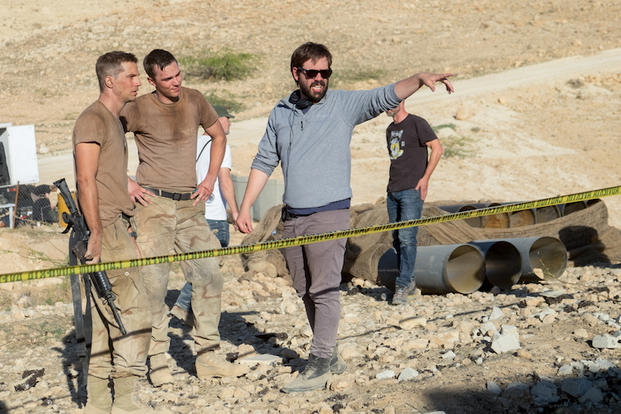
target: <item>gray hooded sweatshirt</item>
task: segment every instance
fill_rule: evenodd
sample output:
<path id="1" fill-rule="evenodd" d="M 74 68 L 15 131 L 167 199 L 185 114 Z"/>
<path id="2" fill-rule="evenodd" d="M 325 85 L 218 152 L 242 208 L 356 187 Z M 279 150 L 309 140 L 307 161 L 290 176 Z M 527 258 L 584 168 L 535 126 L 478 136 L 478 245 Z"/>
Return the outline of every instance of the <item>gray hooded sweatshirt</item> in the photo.
<path id="1" fill-rule="evenodd" d="M 258 152 L 252 164 L 252 168 L 262 171 L 269 176 L 280 161 L 283 172 L 285 188 L 283 199 L 284 203 L 293 208 L 299 209 L 320 207 L 334 202 L 351 198 L 352 192 L 350 185 L 351 165 L 350 143 L 354 127 L 359 124 L 375 117 L 385 111 L 397 107 L 401 100 L 396 95 L 393 84 L 384 87 L 361 91 L 329 90 L 321 101 L 309 107 L 305 113 L 287 99 L 281 100 L 270 113 L 265 133 L 259 144 Z"/>

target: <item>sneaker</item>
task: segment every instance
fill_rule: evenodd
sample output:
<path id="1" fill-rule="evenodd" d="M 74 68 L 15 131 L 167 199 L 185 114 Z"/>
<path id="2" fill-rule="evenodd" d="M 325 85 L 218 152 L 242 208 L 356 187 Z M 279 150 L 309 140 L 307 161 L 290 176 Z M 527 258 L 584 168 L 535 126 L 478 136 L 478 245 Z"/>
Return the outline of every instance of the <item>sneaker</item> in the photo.
<path id="1" fill-rule="evenodd" d="M 398 305 L 407 304 L 408 300 L 408 296 L 414 294 L 416 288 L 414 283 L 412 283 L 407 287 L 403 288 L 401 287 L 397 287 L 392 299 L 392 305 Z"/>
<path id="2" fill-rule="evenodd" d="M 310 353 L 307 365 L 303 371 L 298 374 L 294 380 L 282 388 L 282 391 L 286 393 L 303 392 L 326 388 L 325 387 L 330 376 L 330 362 L 332 358 L 319 358 Z"/>

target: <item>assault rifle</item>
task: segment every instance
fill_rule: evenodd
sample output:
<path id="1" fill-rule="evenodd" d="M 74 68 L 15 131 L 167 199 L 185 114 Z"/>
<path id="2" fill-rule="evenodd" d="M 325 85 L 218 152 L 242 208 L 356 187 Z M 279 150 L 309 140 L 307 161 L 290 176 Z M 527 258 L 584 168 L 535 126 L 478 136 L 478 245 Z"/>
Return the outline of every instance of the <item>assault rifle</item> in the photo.
<path id="1" fill-rule="evenodd" d="M 86 263 L 85 255 L 90 234 L 83 217 L 78 210 L 64 178 L 61 178 L 53 183 L 60 191 L 60 193 L 70 213 L 63 212 L 62 218 L 68 224 L 63 233 L 67 233 L 72 228 L 75 242 L 71 250 L 74 255 L 79 259 L 82 264 Z M 94 287 L 97 294 L 110 308 L 117 324 L 122 335 L 126 335 L 127 333 L 114 302 L 116 297 L 112 290 L 110 282 L 105 271 L 98 271 L 87 274 Z"/>

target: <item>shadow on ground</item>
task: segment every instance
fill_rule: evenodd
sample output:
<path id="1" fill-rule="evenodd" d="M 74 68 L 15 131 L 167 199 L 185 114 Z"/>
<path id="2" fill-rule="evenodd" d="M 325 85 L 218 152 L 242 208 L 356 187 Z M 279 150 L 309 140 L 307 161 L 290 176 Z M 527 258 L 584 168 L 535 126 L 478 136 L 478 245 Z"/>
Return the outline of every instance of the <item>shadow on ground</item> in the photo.
<path id="1" fill-rule="evenodd" d="M 282 354 L 289 349 L 278 345 L 287 339 L 289 334 L 285 332 L 263 332 L 256 328 L 253 323 L 246 320 L 245 316 L 258 314 L 254 311 L 240 312 L 233 312 L 223 311 L 221 315 L 219 326 L 221 341 L 225 341 L 237 346 L 244 344 L 251 345 L 254 353 L 272 355 L 282 358 L 284 363 L 291 362 Z M 193 352 L 189 345 L 192 341 L 191 327 L 175 317 L 171 317 L 170 326 L 175 330 L 181 329 L 182 334 L 178 335 L 173 332 L 169 332 L 171 343 L 169 353 L 179 367 L 185 370 L 191 375 L 196 375 Z M 169 309 L 173 306 L 179 294 L 179 290 L 169 290 L 165 300 Z M 248 356 L 248 354 L 235 354 L 227 354 L 227 359 L 231 361 Z M 296 354 L 292 351 L 285 354 L 291 356 Z"/>

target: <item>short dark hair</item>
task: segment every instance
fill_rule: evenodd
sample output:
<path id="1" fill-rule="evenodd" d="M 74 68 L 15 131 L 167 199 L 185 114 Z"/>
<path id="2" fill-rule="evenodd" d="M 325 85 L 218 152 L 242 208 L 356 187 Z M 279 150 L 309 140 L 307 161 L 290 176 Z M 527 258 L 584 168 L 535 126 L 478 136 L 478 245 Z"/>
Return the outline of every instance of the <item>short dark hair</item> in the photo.
<path id="1" fill-rule="evenodd" d="M 97 59 L 96 66 L 96 72 L 99 84 L 100 91 L 103 91 L 105 86 L 105 76 L 111 76 L 115 77 L 123 70 L 122 63 L 129 62 L 137 63 L 137 59 L 134 54 L 121 51 L 112 51 L 102 55 Z"/>
<path id="2" fill-rule="evenodd" d="M 169 52 L 165 50 L 161 49 L 153 49 L 149 54 L 144 57 L 143 64 L 144 70 L 151 79 L 155 79 L 155 72 L 154 67 L 157 66 L 161 71 L 170 64 L 177 61 L 173 55 Z"/>
<path id="3" fill-rule="evenodd" d="M 324 57 L 328 59 L 328 66 L 330 69 L 332 62 L 332 56 L 327 47 L 322 44 L 307 42 L 295 49 L 291 57 L 290 69 L 291 73 L 294 67 L 301 67 L 309 59 L 315 61 Z"/>

